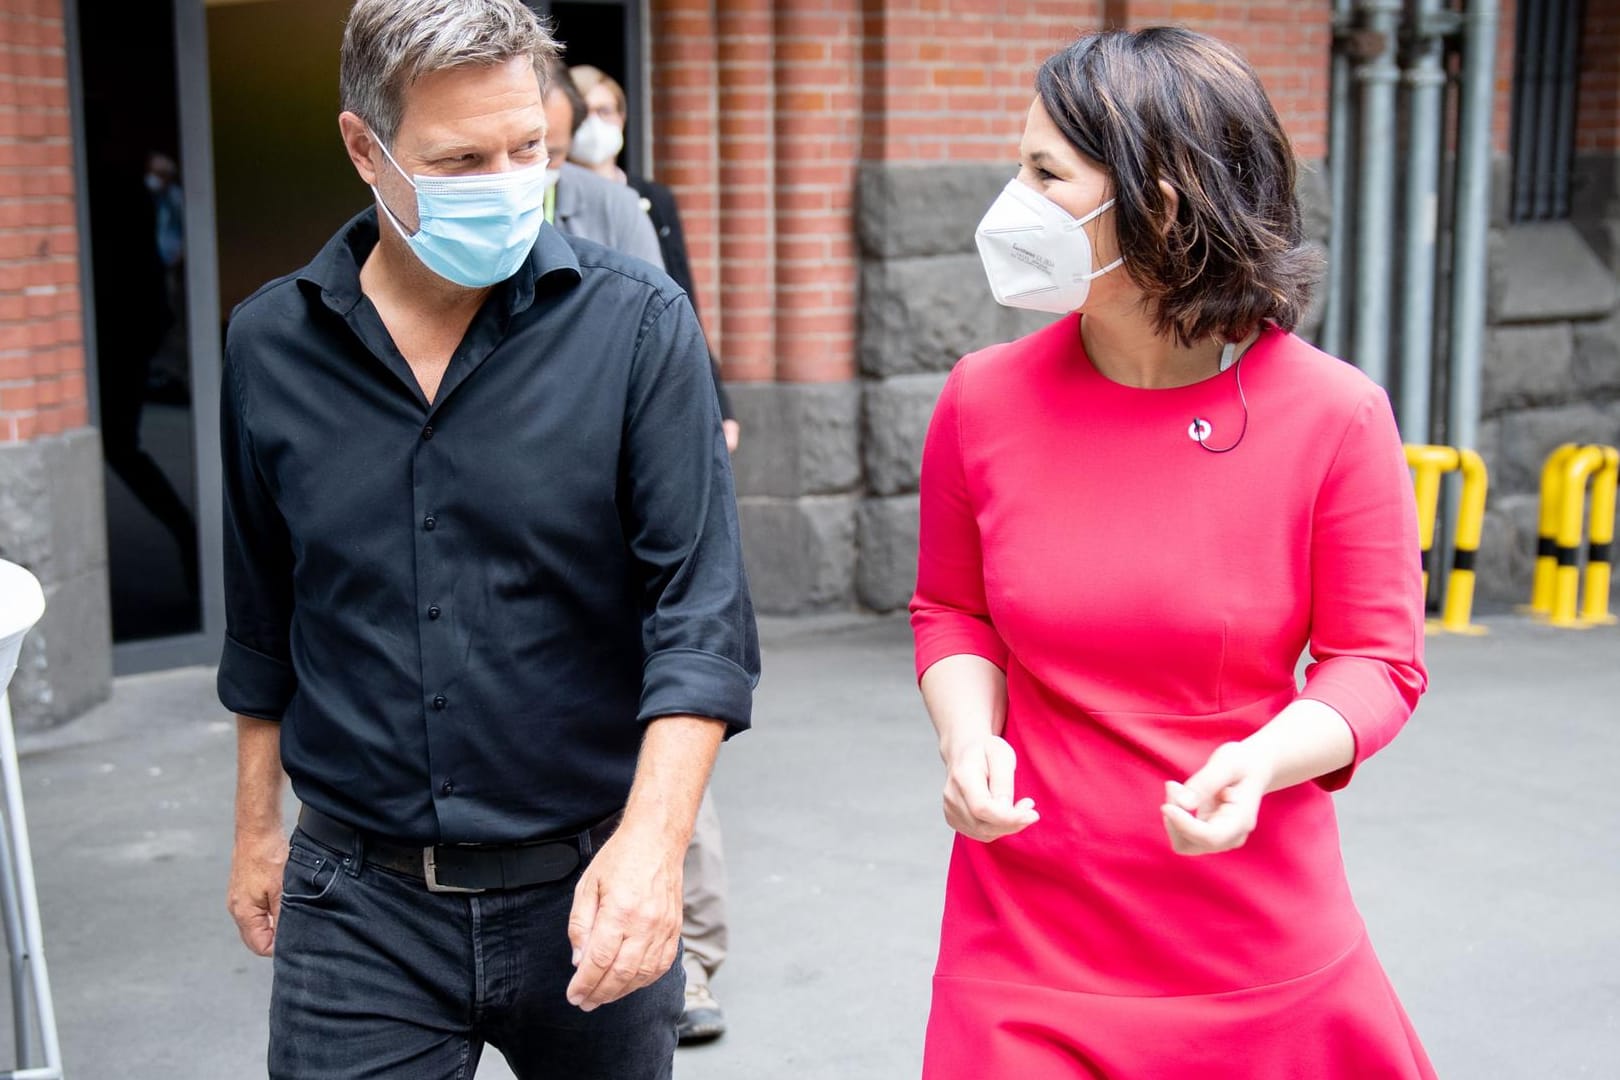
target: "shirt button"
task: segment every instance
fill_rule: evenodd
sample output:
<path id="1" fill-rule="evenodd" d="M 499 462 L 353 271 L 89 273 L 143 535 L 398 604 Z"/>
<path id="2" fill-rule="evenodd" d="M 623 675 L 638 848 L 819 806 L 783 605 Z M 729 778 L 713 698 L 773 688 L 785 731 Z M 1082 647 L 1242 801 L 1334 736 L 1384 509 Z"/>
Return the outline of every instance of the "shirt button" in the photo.
<path id="1" fill-rule="evenodd" d="M 441 792 L 446 796 L 452 795 L 454 791 L 454 785 L 453 781 L 449 779 L 445 779 L 441 786 Z"/>
<path id="2" fill-rule="evenodd" d="M 425 530 L 430 531 L 435 530 L 437 522 L 435 516 L 429 515 L 424 518 L 423 526 Z"/>
<path id="3" fill-rule="evenodd" d="M 433 707 L 437 710 L 443 710 L 448 704 L 447 699 L 442 695 L 437 695 L 432 700 Z"/>
<path id="4" fill-rule="evenodd" d="M 430 620 L 436 620 L 440 618 L 442 612 L 439 606 L 435 605 L 430 605 L 427 610 L 427 614 Z"/>
<path id="5" fill-rule="evenodd" d="M 434 429 L 432 425 L 426 425 L 422 431 L 421 437 L 424 441 L 433 439 L 434 434 Z"/>

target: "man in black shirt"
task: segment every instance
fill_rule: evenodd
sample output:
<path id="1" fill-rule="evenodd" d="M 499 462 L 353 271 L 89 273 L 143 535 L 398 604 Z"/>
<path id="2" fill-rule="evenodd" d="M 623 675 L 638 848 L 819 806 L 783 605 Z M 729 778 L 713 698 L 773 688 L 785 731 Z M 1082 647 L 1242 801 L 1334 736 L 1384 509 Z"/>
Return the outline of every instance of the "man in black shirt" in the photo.
<path id="1" fill-rule="evenodd" d="M 521 0 L 358 0 L 344 35 L 340 126 L 348 154 L 378 203 L 345 226 L 303 270 L 267 285 L 236 310 L 228 334 L 222 408 L 228 617 L 219 693 L 240 724 L 236 841 L 227 903 L 249 948 L 275 958 L 269 1067 L 272 1077 L 447 1077 L 469 1075 L 485 1042 L 499 1047 L 520 1077 L 668 1078 L 682 996 L 678 955 L 682 856 L 720 739 L 748 726 L 759 653 L 741 560 L 731 479 L 702 335 L 685 295 L 653 267 L 543 225 L 545 124 L 539 78 L 556 48 Z M 283 768 L 303 806 L 290 846 L 279 811 Z"/>

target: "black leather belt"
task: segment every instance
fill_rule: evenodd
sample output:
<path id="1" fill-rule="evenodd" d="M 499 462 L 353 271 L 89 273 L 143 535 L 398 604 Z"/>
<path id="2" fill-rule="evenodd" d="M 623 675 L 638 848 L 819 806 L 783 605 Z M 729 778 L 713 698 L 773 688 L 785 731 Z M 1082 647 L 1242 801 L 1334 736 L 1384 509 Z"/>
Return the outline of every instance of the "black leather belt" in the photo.
<path id="1" fill-rule="evenodd" d="M 371 836 L 305 805 L 299 812 L 298 827 L 314 841 L 343 853 L 359 852 L 367 863 L 423 881 L 431 892 L 478 893 L 496 889 L 508 889 L 557 881 L 567 877 L 580 865 L 586 853 L 594 853 L 607 841 L 620 822 L 622 812 L 579 834 L 564 838 L 509 845 L 453 844 L 410 846 Z"/>

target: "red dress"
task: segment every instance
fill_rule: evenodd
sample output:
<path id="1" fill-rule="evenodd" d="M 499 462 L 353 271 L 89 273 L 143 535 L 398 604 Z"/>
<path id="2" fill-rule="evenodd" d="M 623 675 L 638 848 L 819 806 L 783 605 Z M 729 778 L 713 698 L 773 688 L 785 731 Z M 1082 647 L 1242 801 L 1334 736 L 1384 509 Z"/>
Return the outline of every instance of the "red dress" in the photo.
<path id="1" fill-rule="evenodd" d="M 1061 1080 L 1066 1077 L 1350 1080 L 1433 1077 L 1433 1070 L 1370 946 L 1344 876 L 1331 791 L 1402 728 L 1425 685 L 1416 508 L 1387 396 L 1357 370 L 1272 327 L 1239 365 L 1250 414 L 1243 442 L 1229 454 L 1208 453 L 1187 434 L 1195 417 L 1210 421 L 1209 446 L 1227 447 L 1244 427 L 1235 370 L 1174 390 L 1133 389 L 1103 378 L 1085 355 L 1074 315 L 1026 338 L 965 357 L 947 380 L 924 450 L 918 591 L 912 605 L 918 673 L 949 654 L 982 655 L 1007 671 L 1007 738 L 1017 752 L 1016 797 L 1034 797 L 1041 821 L 992 845 L 956 837 L 924 1061 L 925 1080 Z M 1256 830 L 1241 850 L 1197 858 L 1172 853 L 1160 817 L 1164 781 L 1186 779 L 1220 743 L 1245 737 L 1301 695 L 1330 704 L 1351 724 L 1356 762 L 1336 774 L 1266 796 Z M 1295 665 L 1308 642 L 1314 659 L 1299 690 Z"/>

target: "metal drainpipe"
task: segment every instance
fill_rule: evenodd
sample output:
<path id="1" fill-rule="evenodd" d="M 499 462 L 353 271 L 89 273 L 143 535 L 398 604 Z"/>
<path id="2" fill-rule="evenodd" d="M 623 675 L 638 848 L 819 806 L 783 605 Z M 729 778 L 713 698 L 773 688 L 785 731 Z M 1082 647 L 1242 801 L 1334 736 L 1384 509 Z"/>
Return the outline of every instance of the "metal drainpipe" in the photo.
<path id="1" fill-rule="evenodd" d="M 1412 62 L 1402 76 L 1407 88 L 1408 133 L 1404 164 L 1405 172 L 1402 298 L 1400 329 L 1399 427 L 1406 443 L 1429 443 L 1434 310 L 1435 254 L 1437 233 L 1441 111 L 1446 78 L 1442 61 L 1444 46 L 1442 35 L 1456 28 L 1443 25 L 1443 0 L 1415 0 L 1413 29 L 1415 40 Z"/>
<path id="2" fill-rule="evenodd" d="M 1327 293 L 1319 344 L 1325 353 L 1342 357 L 1345 345 L 1345 315 L 1352 292 L 1348 278 L 1351 263 L 1349 250 L 1351 226 L 1350 215 L 1351 183 L 1353 174 L 1352 99 L 1351 94 L 1352 72 L 1344 34 L 1349 29 L 1353 0 L 1333 0 L 1334 41 L 1331 65 L 1328 166 L 1330 191 L 1330 216 L 1327 243 Z"/>
<path id="3" fill-rule="evenodd" d="M 1377 383 L 1388 386 L 1388 354 L 1392 284 L 1392 228 L 1395 181 L 1395 120 L 1396 88 L 1400 73 L 1394 59 L 1401 0 L 1359 0 L 1364 28 L 1377 44 L 1376 51 L 1355 72 L 1361 87 L 1361 149 L 1356 232 L 1356 275 L 1353 361 Z"/>
<path id="4" fill-rule="evenodd" d="M 1493 102 L 1495 80 L 1498 9 L 1496 0 L 1470 0 L 1464 14 L 1457 185 L 1454 232 L 1449 385 L 1446 440 L 1452 447 L 1477 449 L 1487 294 Z"/>

